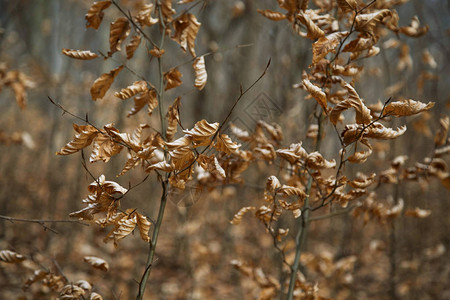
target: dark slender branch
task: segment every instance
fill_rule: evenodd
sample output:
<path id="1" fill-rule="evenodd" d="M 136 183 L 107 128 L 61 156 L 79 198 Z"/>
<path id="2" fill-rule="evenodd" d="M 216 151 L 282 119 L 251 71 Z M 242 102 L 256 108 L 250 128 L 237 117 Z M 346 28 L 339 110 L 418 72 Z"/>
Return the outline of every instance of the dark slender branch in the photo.
<path id="1" fill-rule="evenodd" d="M 86 226 L 90 226 L 89 225 L 76 220 L 61 220 L 41 219 L 29 219 L 12 217 L 8 216 L 0 215 L 0 219 L 6 220 L 11 222 L 12 223 L 17 222 L 34 223 L 38 224 L 44 228 L 44 230 L 48 230 L 56 234 L 59 234 L 59 232 L 52 228 L 46 225 L 45 223 L 74 223 Z"/>

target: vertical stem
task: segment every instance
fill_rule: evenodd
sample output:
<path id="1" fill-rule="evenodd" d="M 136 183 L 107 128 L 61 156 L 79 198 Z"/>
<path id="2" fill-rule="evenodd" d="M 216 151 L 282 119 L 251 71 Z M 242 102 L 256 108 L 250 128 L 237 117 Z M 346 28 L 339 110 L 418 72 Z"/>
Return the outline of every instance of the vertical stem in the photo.
<path id="1" fill-rule="evenodd" d="M 154 256 L 155 252 L 160 229 L 162 222 L 167 201 L 167 187 L 168 183 L 166 179 L 166 181 L 162 181 L 162 188 L 163 188 L 157 220 L 155 226 L 150 244 L 149 249 L 146 265 L 146 268 L 139 285 L 139 290 L 138 294 L 136 298 L 138 300 L 142 300 L 146 286 L 148 278 L 150 274 L 152 266 Z"/>
<path id="2" fill-rule="evenodd" d="M 301 253 L 305 243 L 308 231 L 309 225 L 309 217 L 310 213 L 309 204 L 309 196 L 311 189 L 313 179 L 312 176 L 309 176 L 305 192 L 307 194 L 302 211 L 302 215 L 299 224 L 299 229 L 297 233 L 295 241 L 296 243 L 296 250 L 295 255 L 294 262 L 291 268 L 291 275 L 288 292 L 286 299 L 292 300 L 294 291 Z M 319 130 L 315 147 L 315 151 L 319 151 L 323 134 L 323 122 L 325 118 L 324 113 L 320 113 L 322 114 L 318 118 L 318 122 Z"/>

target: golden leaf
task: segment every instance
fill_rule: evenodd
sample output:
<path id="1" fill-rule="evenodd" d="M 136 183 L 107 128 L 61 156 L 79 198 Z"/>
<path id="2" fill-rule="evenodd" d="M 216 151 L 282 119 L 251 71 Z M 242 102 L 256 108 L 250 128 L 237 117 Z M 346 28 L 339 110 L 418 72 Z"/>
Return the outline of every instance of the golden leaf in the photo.
<path id="1" fill-rule="evenodd" d="M 127 59 L 131 59 L 133 57 L 136 50 L 139 46 L 141 41 L 141 36 L 136 34 L 126 46 L 126 52 L 127 56 L 126 57 Z"/>
<path id="2" fill-rule="evenodd" d="M 345 46 L 342 51 L 345 52 L 359 52 L 365 50 L 371 49 L 377 42 L 379 37 L 375 36 L 367 35 L 363 34 L 359 34 L 357 38 L 353 40 L 346 45 Z"/>
<path id="3" fill-rule="evenodd" d="M 93 267 L 100 270 L 105 271 L 105 272 L 109 270 L 109 265 L 104 259 L 93 256 L 86 256 L 82 259 Z"/>
<path id="4" fill-rule="evenodd" d="M 205 66 L 204 56 L 202 56 L 196 58 L 193 63 L 193 67 L 195 72 L 195 81 L 194 85 L 198 90 L 202 90 L 206 84 L 207 80 L 207 74 Z"/>
<path id="5" fill-rule="evenodd" d="M 412 37 L 419 37 L 427 33 L 429 29 L 429 26 L 420 27 L 420 23 L 418 17 L 414 16 L 411 21 L 411 24 L 408 26 L 398 28 L 400 32 L 407 36 Z"/>
<path id="6" fill-rule="evenodd" d="M 196 19 L 195 15 L 189 13 L 185 13 L 180 16 L 173 22 L 173 26 L 175 30 L 171 38 L 177 42 L 185 52 L 188 48 L 192 56 L 196 58 L 195 47 L 195 40 L 199 29 L 201 25 Z"/>
<path id="7" fill-rule="evenodd" d="M 179 119 L 179 109 L 181 98 L 182 97 L 177 97 L 174 102 L 168 109 L 168 111 L 166 115 L 167 120 L 167 124 L 166 137 L 168 141 L 171 141 L 175 134 L 177 130 L 177 127 Z"/>
<path id="8" fill-rule="evenodd" d="M 213 155 L 208 156 L 201 153 L 198 157 L 197 162 L 201 167 L 203 169 L 208 173 L 202 175 L 207 177 L 211 175 L 216 179 L 218 180 L 222 180 L 226 178 L 226 173 L 222 166 L 220 164 L 215 156 Z"/>
<path id="9" fill-rule="evenodd" d="M 73 284 L 67 284 L 60 291 L 58 299 L 77 299 L 84 298 L 85 292 L 82 288 Z"/>
<path id="10" fill-rule="evenodd" d="M 113 237 L 112 238 L 114 241 L 114 245 L 117 249 L 118 245 L 118 242 L 122 239 L 129 235 L 135 228 L 137 224 L 137 215 L 133 213 L 131 216 L 122 218 L 116 223 L 115 227 L 112 232 Z M 110 239 L 108 235 L 104 240 L 106 242 Z"/>
<path id="11" fill-rule="evenodd" d="M 108 162 L 113 155 L 120 153 L 123 147 L 112 139 L 110 136 L 106 135 L 99 134 L 95 139 L 93 146 L 93 150 L 90 156 L 90 161 L 91 163 L 96 161 L 103 160 L 105 163 Z"/>
<path id="12" fill-rule="evenodd" d="M 361 163 L 365 162 L 372 153 L 372 147 L 366 139 L 362 139 L 361 142 L 361 144 L 365 145 L 368 149 L 367 151 L 362 151 L 356 152 L 355 150 L 355 153 L 347 158 L 349 162 L 354 163 Z"/>
<path id="13" fill-rule="evenodd" d="M 374 183 L 375 179 L 376 173 L 372 173 L 371 175 L 367 176 L 361 173 L 357 173 L 357 177 L 355 180 L 351 181 L 348 182 L 349 185 L 354 188 L 362 189 L 366 188 L 372 184 Z"/>
<path id="14" fill-rule="evenodd" d="M 265 191 L 265 197 L 267 201 L 267 194 L 270 194 L 270 199 L 268 200 L 272 200 L 272 194 L 275 194 L 280 187 L 281 187 L 281 183 L 280 182 L 276 176 L 272 175 L 273 176 L 269 176 L 266 182 Z"/>
<path id="15" fill-rule="evenodd" d="M 231 123 L 230 124 L 230 129 L 233 134 L 234 135 L 239 139 L 243 141 L 250 141 L 251 139 L 249 132 L 242 129 L 236 126 L 235 124 Z"/>
<path id="16" fill-rule="evenodd" d="M 415 101 L 410 99 L 406 100 L 403 100 L 389 103 L 385 108 L 383 113 L 384 115 L 403 116 L 408 116 L 420 113 L 421 112 L 426 111 L 432 108 L 435 104 L 434 102 L 430 102 L 426 104 L 419 101 Z"/>
<path id="17" fill-rule="evenodd" d="M 154 48 L 150 50 L 149 51 L 150 54 L 155 57 L 160 58 L 165 52 L 165 50 L 163 49 L 159 49 L 158 47 L 154 46 Z"/>
<path id="18" fill-rule="evenodd" d="M 382 22 L 384 18 L 389 16 L 392 17 L 393 15 L 392 11 L 388 9 L 383 9 L 372 13 L 364 14 L 358 14 L 355 20 L 355 30 L 359 31 L 360 32 L 365 32 L 371 35 L 374 35 L 374 31 L 377 24 Z"/>
<path id="19" fill-rule="evenodd" d="M 103 73 L 100 77 L 96 79 L 91 87 L 90 91 L 91 95 L 91 97 L 95 102 L 95 100 L 103 98 L 106 93 L 114 81 L 114 79 L 123 68 L 123 66 L 119 66 L 108 73 Z"/>
<path id="20" fill-rule="evenodd" d="M 159 22 L 159 18 L 152 18 L 151 14 L 154 6 L 152 3 L 143 5 L 136 16 L 136 19 L 139 24 L 143 27 L 144 26 L 151 26 Z"/>
<path id="21" fill-rule="evenodd" d="M 447 135 L 449 130 L 450 123 L 450 119 L 449 116 L 445 116 L 445 117 L 440 118 L 440 127 L 438 132 L 436 133 L 434 141 L 436 146 L 442 146 L 446 144 Z"/>
<path id="22" fill-rule="evenodd" d="M 199 121 L 195 124 L 193 129 L 189 130 L 183 130 L 183 132 L 187 135 L 191 137 L 196 147 L 204 145 L 208 145 L 210 142 L 210 138 L 215 134 L 219 127 L 219 123 L 215 122 L 216 123 L 209 123 L 205 120 L 204 119 L 200 121 Z"/>
<path id="23" fill-rule="evenodd" d="M 137 218 L 137 225 L 139 229 L 140 235 L 143 241 L 150 242 L 151 240 L 149 235 L 149 231 L 151 226 L 151 222 L 149 221 L 148 221 L 147 217 L 136 212 L 133 214 L 136 214 Z"/>
<path id="24" fill-rule="evenodd" d="M 89 297 L 89 300 L 103 300 L 103 297 L 99 294 L 95 292 L 92 292 Z"/>
<path id="25" fill-rule="evenodd" d="M 158 170 L 166 172 L 171 172 L 174 170 L 175 166 L 172 164 L 170 164 L 165 161 L 161 161 L 161 162 L 156 163 L 148 166 L 145 171 L 149 173 L 150 172 L 153 170 Z"/>
<path id="26" fill-rule="evenodd" d="M 364 105 L 363 101 L 356 92 L 354 88 L 349 84 L 345 82 L 345 87 L 348 92 L 348 99 L 340 102 L 333 108 L 330 114 L 330 120 L 335 126 L 342 112 L 346 110 L 351 107 L 355 108 L 356 114 L 356 120 L 357 124 L 369 124 L 372 119 L 369 109 Z"/>
<path id="27" fill-rule="evenodd" d="M 325 57 L 328 53 L 336 51 L 335 50 L 335 49 L 339 44 L 341 40 L 349 34 L 349 32 L 345 31 L 341 31 L 343 32 L 336 32 L 325 36 L 320 38 L 312 45 L 313 49 L 313 54 L 312 65 L 316 64 Z"/>
<path id="28" fill-rule="evenodd" d="M 98 29 L 100 25 L 104 15 L 103 11 L 111 5 L 111 0 L 106 0 L 108 1 L 98 1 L 93 3 L 88 12 L 85 16 L 86 22 L 86 28 L 93 27 L 91 28 Z"/>
<path id="29" fill-rule="evenodd" d="M 165 73 L 164 74 L 164 78 L 166 82 L 165 90 L 168 90 L 176 87 L 182 84 L 182 80 L 181 79 L 182 75 L 178 69 L 176 68 L 172 68 L 172 69 Z"/>
<path id="30" fill-rule="evenodd" d="M 237 225 L 240 224 L 244 215 L 248 212 L 257 208 L 253 206 L 246 206 L 248 207 L 243 207 L 234 215 L 232 220 L 229 222 L 233 225 Z"/>
<path id="31" fill-rule="evenodd" d="M 173 20 L 172 16 L 177 12 L 172 8 L 172 0 L 162 0 L 161 3 L 161 12 L 163 16 L 167 23 L 172 21 Z"/>
<path id="32" fill-rule="evenodd" d="M 408 210 L 404 212 L 405 216 L 409 216 L 419 218 L 425 218 L 431 215 L 431 210 L 429 210 L 421 209 L 417 207 L 413 210 Z"/>
<path id="33" fill-rule="evenodd" d="M 193 153 L 191 149 L 188 147 L 181 147 L 169 152 L 170 155 L 172 159 L 172 161 L 175 166 L 175 170 L 180 171 L 185 170 L 180 174 L 178 174 L 178 180 L 185 180 L 185 181 L 189 179 L 194 168 L 193 163 L 195 158 Z"/>
<path id="34" fill-rule="evenodd" d="M 293 165 L 297 163 L 301 159 L 305 159 L 308 155 L 306 151 L 302 146 L 302 142 L 298 142 L 300 143 L 292 144 L 290 145 L 289 149 L 278 149 L 276 152 L 279 156 L 288 161 Z"/>
<path id="35" fill-rule="evenodd" d="M 337 0 L 338 7 L 341 9 L 343 13 L 348 13 L 346 12 L 354 11 L 357 7 L 357 1 L 355 0 Z"/>
<path id="36" fill-rule="evenodd" d="M 216 138 L 216 142 L 214 145 L 217 151 L 225 152 L 227 154 L 235 154 L 239 151 L 239 147 L 242 145 L 232 141 L 230 137 L 226 134 L 221 134 Z"/>
<path id="37" fill-rule="evenodd" d="M 268 9 L 264 10 L 257 9 L 257 12 L 269 19 L 274 21 L 278 21 L 286 19 L 286 15 L 279 12 Z"/>
<path id="38" fill-rule="evenodd" d="M 74 123 L 73 127 L 76 133 L 72 141 L 67 144 L 58 152 L 55 153 L 58 155 L 67 155 L 75 153 L 84 148 L 90 145 L 100 132 L 96 128 L 90 125 L 78 125 Z"/>
<path id="39" fill-rule="evenodd" d="M 140 80 L 142 81 L 137 81 L 135 82 L 131 85 L 114 94 L 114 96 L 124 100 L 134 96 L 139 93 L 144 93 L 148 90 L 147 86 L 147 82 Z"/>
<path id="40" fill-rule="evenodd" d="M 306 26 L 307 30 L 307 37 L 313 40 L 315 40 L 325 36 L 325 34 L 322 29 L 315 24 L 308 15 L 303 13 L 304 12 L 301 12 L 296 15 L 296 19 L 300 21 L 302 24 Z"/>
<path id="41" fill-rule="evenodd" d="M 269 124 L 262 120 L 259 120 L 257 124 L 257 126 L 264 128 L 270 135 L 273 140 L 276 141 L 280 141 L 283 139 L 283 135 L 282 131 L 281 126 L 275 123 Z"/>
<path id="42" fill-rule="evenodd" d="M 303 199 L 307 196 L 303 189 L 296 187 L 285 185 L 283 185 L 278 189 L 277 194 L 281 194 L 285 196 L 296 196 L 301 199 Z"/>
<path id="43" fill-rule="evenodd" d="M 323 157 L 320 153 L 316 151 L 316 152 L 309 153 L 306 159 L 306 165 L 308 168 L 315 169 L 333 168 L 337 165 L 334 159 L 332 161 L 328 161 L 325 159 Z"/>
<path id="44" fill-rule="evenodd" d="M 131 29 L 130 24 L 127 18 L 125 17 L 120 17 L 110 24 L 110 35 L 109 39 L 110 47 L 110 51 L 108 52 L 108 56 L 111 57 L 113 53 L 114 53 L 121 50 L 120 46 L 121 44 L 129 34 Z"/>
<path id="45" fill-rule="evenodd" d="M 322 89 L 312 83 L 306 78 L 305 77 L 302 81 L 303 86 L 316 100 L 320 105 L 325 113 L 326 111 L 327 113 L 327 98 L 326 94 L 322 91 Z"/>
<path id="46" fill-rule="evenodd" d="M 184 135 L 186 136 L 181 137 L 176 140 L 172 142 L 166 142 L 165 144 L 167 147 L 169 151 L 177 149 L 177 148 L 188 147 L 191 145 L 192 141 L 192 137 L 188 135 Z"/>
<path id="47" fill-rule="evenodd" d="M 88 50 L 82 51 L 84 50 L 76 50 L 63 48 L 62 51 L 63 54 L 69 57 L 76 59 L 85 60 L 89 60 L 94 59 L 99 56 L 98 55 Z"/>
<path id="48" fill-rule="evenodd" d="M 27 258 L 26 257 L 20 254 L 10 250 L 1 250 L 0 253 L 0 261 L 8 263 L 18 263 L 23 261 Z"/>

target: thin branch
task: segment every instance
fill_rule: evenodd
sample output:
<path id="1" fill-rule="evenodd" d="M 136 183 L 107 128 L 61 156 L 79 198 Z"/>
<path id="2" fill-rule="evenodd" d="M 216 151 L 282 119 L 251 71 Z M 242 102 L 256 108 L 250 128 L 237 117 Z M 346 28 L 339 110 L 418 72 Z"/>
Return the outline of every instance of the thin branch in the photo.
<path id="1" fill-rule="evenodd" d="M 46 225 L 46 223 L 74 223 L 86 226 L 90 226 L 89 225 L 76 220 L 61 220 L 41 219 L 29 219 L 12 217 L 8 216 L 0 215 L 0 219 L 6 220 L 11 222 L 12 223 L 17 222 L 34 223 L 38 224 L 44 228 L 44 230 L 48 230 L 56 234 L 59 234 L 59 232 L 52 228 Z"/>

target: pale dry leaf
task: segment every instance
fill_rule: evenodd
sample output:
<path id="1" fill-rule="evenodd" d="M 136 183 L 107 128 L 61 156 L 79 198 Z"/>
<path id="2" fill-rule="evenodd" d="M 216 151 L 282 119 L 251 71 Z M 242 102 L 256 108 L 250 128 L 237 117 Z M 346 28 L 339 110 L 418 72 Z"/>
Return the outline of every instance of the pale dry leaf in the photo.
<path id="1" fill-rule="evenodd" d="M 430 67 L 434 69 L 438 68 L 437 67 L 437 63 L 433 56 L 431 54 L 428 49 L 424 49 L 422 53 L 422 59 L 423 63 L 427 64 Z"/>
<path id="2" fill-rule="evenodd" d="M 83 289 L 84 291 L 89 292 L 92 290 L 92 286 L 88 281 L 84 280 L 79 280 L 73 284 Z"/>
<path id="3" fill-rule="evenodd" d="M 181 137 L 174 141 L 170 142 L 166 142 L 165 144 L 167 147 L 169 151 L 177 149 L 177 148 L 188 147 L 191 145 L 192 141 L 192 137 L 188 135 L 183 135 L 185 136 Z"/>
<path id="4" fill-rule="evenodd" d="M 389 103 L 384 110 L 384 115 L 391 115 L 400 117 L 401 116 L 408 116 L 420 113 L 431 109 L 435 104 L 435 102 L 430 102 L 426 104 L 419 101 L 417 101 L 410 99 L 406 99 L 408 100 L 403 100 Z"/>
<path id="5" fill-rule="evenodd" d="M 330 161 L 327 160 L 323 158 L 323 157 L 320 153 L 316 151 L 309 154 L 308 155 L 306 159 L 306 165 L 308 168 L 315 169 L 333 168 L 337 165 L 334 159 Z"/>
<path id="6" fill-rule="evenodd" d="M 319 104 L 322 108 L 324 112 L 327 112 L 327 98 L 326 94 L 322 91 L 322 89 L 312 83 L 306 78 L 305 77 L 302 81 L 303 86 L 314 98 Z"/>
<path id="7" fill-rule="evenodd" d="M 215 142 L 214 146 L 217 151 L 225 152 L 227 154 L 237 154 L 237 153 L 242 145 L 232 141 L 230 137 L 226 134 L 220 134 L 216 139 L 216 144 Z"/>
<path id="8" fill-rule="evenodd" d="M 109 270 L 109 264 L 103 259 L 98 257 L 92 256 L 86 256 L 82 259 L 93 267 L 100 270 L 105 271 L 105 272 Z"/>
<path id="9" fill-rule="evenodd" d="M 150 50 L 149 51 L 150 54 L 155 57 L 160 58 L 165 52 L 165 50 L 164 49 L 160 49 L 156 46 L 154 46 L 154 48 Z"/>
<path id="10" fill-rule="evenodd" d="M 172 16 L 177 12 L 172 8 L 172 0 L 162 0 L 161 3 L 161 12 L 164 18 L 167 23 L 171 22 L 173 20 Z"/>
<path id="11" fill-rule="evenodd" d="M 92 292 L 89 297 L 89 300 L 103 300 L 103 297 L 99 294 L 95 292 Z"/>
<path id="12" fill-rule="evenodd" d="M 418 207 L 417 207 L 413 210 L 406 210 L 404 214 L 406 215 L 404 216 L 409 216 L 419 218 L 425 218 L 431 215 L 431 210 L 421 209 Z"/>
<path id="13" fill-rule="evenodd" d="M 106 93 L 107 92 L 114 81 L 114 79 L 119 73 L 123 68 L 123 66 L 119 66 L 108 73 L 103 73 L 100 77 L 96 79 L 91 87 L 90 91 L 91 97 L 94 101 L 103 98 Z"/>
<path id="14" fill-rule="evenodd" d="M 103 10 L 107 9 L 111 4 L 111 0 L 106 0 L 108 1 L 98 1 L 93 3 L 90 8 L 88 12 L 85 16 L 86 22 L 86 28 L 93 27 L 91 28 L 98 29 L 100 25 L 103 18 L 104 14 Z"/>
<path id="15" fill-rule="evenodd" d="M 372 138 L 377 139 L 394 139 L 402 135 L 406 132 L 406 126 L 402 126 L 396 129 L 388 128 L 378 122 L 374 122 L 368 129 L 364 134 L 364 137 Z"/>
<path id="16" fill-rule="evenodd" d="M 375 28 L 378 24 L 382 22 L 384 18 L 389 16 L 392 17 L 393 15 L 392 11 L 388 9 L 381 9 L 383 10 L 376 11 L 372 13 L 362 14 L 357 15 L 355 21 L 355 30 L 359 31 L 360 32 L 365 32 L 371 35 L 375 35 Z"/>
<path id="17" fill-rule="evenodd" d="M 176 87 L 182 84 L 182 80 L 181 79 L 182 75 L 180 71 L 176 68 L 172 68 L 172 69 L 165 73 L 164 74 L 164 78 L 166 82 L 165 90 L 168 90 Z"/>
<path id="18" fill-rule="evenodd" d="M 195 48 L 195 40 L 201 24 L 192 13 L 184 13 L 176 19 L 173 23 L 173 27 L 175 30 L 171 38 L 177 42 L 185 52 L 188 49 L 192 57 L 196 57 Z"/>
<path id="19" fill-rule="evenodd" d="M 368 150 L 366 151 L 354 151 L 356 152 L 347 158 L 349 162 L 354 163 L 364 163 L 372 153 L 373 152 L 373 148 L 372 147 L 366 139 L 362 139 L 360 143 L 366 146 Z"/>
<path id="20" fill-rule="evenodd" d="M 289 148 L 287 149 L 279 149 L 276 151 L 279 156 L 288 161 L 292 164 L 296 164 L 298 162 L 302 159 L 306 159 L 306 158 L 308 154 L 304 148 L 302 146 L 302 142 L 298 142 L 300 143 L 291 144 Z"/>
<path id="21" fill-rule="evenodd" d="M 411 37 L 419 37 L 426 34 L 429 30 L 429 26 L 420 27 L 420 23 L 418 17 L 414 16 L 411 21 L 411 23 L 409 26 L 401 27 L 399 28 L 399 32 L 400 32 L 405 35 Z"/>
<path id="22" fill-rule="evenodd" d="M 135 114 L 141 110 L 145 105 L 148 105 L 148 114 L 150 117 L 154 109 L 158 106 L 158 101 L 156 89 L 152 88 L 151 89 L 147 89 L 146 91 L 140 93 L 140 95 L 136 96 L 134 99 L 134 106 L 128 114 L 128 117 Z"/>
<path id="23" fill-rule="evenodd" d="M 296 19 L 300 21 L 302 24 L 306 26 L 307 30 L 307 37 L 313 40 L 315 40 L 321 38 L 325 36 L 325 34 L 321 28 L 314 23 L 308 15 L 302 12 L 300 12 L 296 15 Z"/>
<path id="24" fill-rule="evenodd" d="M 137 217 L 137 225 L 139 229 L 140 235 L 143 241 L 150 242 L 151 240 L 149 235 L 149 231 L 151 226 L 151 222 L 147 219 L 147 217 L 136 212 L 135 213 Z"/>
<path id="25" fill-rule="evenodd" d="M 90 163 L 95 162 L 101 160 L 105 163 L 109 161 L 112 156 L 120 153 L 123 147 L 112 139 L 110 136 L 106 135 L 99 134 L 95 139 L 93 145 L 93 150 L 90 156 Z"/>
<path id="26" fill-rule="evenodd" d="M 366 188 L 375 182 L 376 173 L 373 173 L 368 176 L 367 176 L 363 174 L 359 173 L 357 178 L 355 180 L 347 182 L 352 188 L 362 189 Z"/>
<path id="27" fill-rule="evenodd" d="M 18 263 L 23 261 L 27 258 L 25 256 L 10 250 L 1 250 L 0 253 L 0 261 L 8 263 Z"/>
<path id="28" fill-rule="evenodd" d="M 301 199 L 303 199 L 307 196 L 303 189 L 297 187 L 285 185 L 282 185 L 277 191 L 278 194 L 281 194 L 285 196 L 296 196 Z"/>
<path id="29" fill-rule="evenodd" d="M 131 29 L 130 24 L 127 18 L 125 17 L 120 17 L 110 24 L 110 35 L 109 39 L 110 47 L 110 52 L 109 50 L 108 55 L 110 58 L 114 52 L 120 51 L 120 47 L 122 43 L 126 38 L 129 34 Z"/>
<path id="30" fill-rule="evenodd" d="M 166 137 L 168 141 L 172 140 L 177 130 L 177 127 L 179 119 L 179 109 L 181 98 L 182 97 L 177 97 L 171 106 L 169 106 L 167 114 L 166 113 L 167 122 Z"/>
<path id="31" fill-rule="evenodd" d="M 346 12 L 354 11 L 357 7 L 357 1 L 355 0 L 337 0 L 338 7 L 341 9 L 343 13 L 348 13 Z"/>
<path id="32" fill-rule="evenodd" d="M 333 52 L 334 52 L 336 47 L 340 44 L 341 39 L 345 38 L 345 37 L 350 33 L 346 31 L 343 31 L 339 32 L 335 32 L 320 38 L 313 44 L 313 54 L 312 65 L 316 64 L 325 57 L 328 53 Z"/>
<path id="33" fill-rule="evenodd" d="M 85 60 L 89 60 L 97 58 L 98 56 L 97 54 L 92 52 L 89 50 L 79 50 L 69 49 L 63 48 L 62 51 L 63 54 L 69 57 L 76 59 Z"/>
<path id="34" fill-rule="evenodd" d="M 286 15 L 279 12 L 268 9 L 265 10 L 257 9 L 257 12 L 264 16 L 265 17 L 273 21 L 278 21 L 286 19 Z"/>
<path id="35" fill-rule="evenodd" d="M 59 294 L 58 300 L 75 299 L 77 299 L 84 298 L 85 292 L 81 287 L 71 284 L 67 284 L 69 285 L 65 285 L 61 290 Z"/>
<path id="36" fill-rule="evenodd" d="M 348 92 L 348 98 L 345 100 L 338 103 L 332 110 L 330 114 L 330 120 L 335 126 L 342 112 L 352 107 L 356 110 L 356 122 L 359 124 L 368 124 L 371 122 L 372 118 L 370 111 L 365 105 L 363 101 L 359 96 L 353 87 L 350 84 L 346 83 L 344 85 Z"/>
<path id="37" fill-rule="evenodd" d="M 142 81 L 137 81 L 135 82 L 131 85 L 125 88 L 121 89 L 121 91 L 114 94 L 114 96 L 124 100 L 134 96 L 139 93 L 144 93 L 148 90 L 146 81 L 140 80 Z"/>
<path id="38" fill-rule="evenodd" d="M 114 245 L 117 249 L 118 246 L 118 242 L 133 232 L 137 224 L 137 214 L 130 215 L 132 216 L 121 218 L 116 224 L 112 234 L 113 234 Z M 105 242 L 106 241 L 110 240 L 105 238 Z"/>
<path id="39" fill-rule="evenodd" d="M 440 127 L 438 132 L 436 133 L 434 141 L 436 146 L 442 146 L 446 144 L 447 137 L 449 129 L 450 124 L 450 120 L 449 116 L 445 116 L 445 117 L 440 118 Z"/>
<path id="40" fill-rule="evenodd" d="M 183 131 L 187 136 L 191 137 L 193 141 L 195 146 L 198 147 L 196 146 L 206 145 L 210 143 L 210 138 L 215 135 L 219 127 L 219 123 L 215 122 L 216 123 L 209 123 L 205 120 L 204 119 L 200 121 L 199 121 L 195 124 L 193 129 L 189 130 L 183 130 Z"/>
<path id="41" fill-rule="evenodd" d="M 74 123 L 73 127 L 76 133 L 72 141 L 65 145 L 60 151 L 56 152 L 57 155 L 67 155 L 75 153 L 84 148 L 90 145 L 100 132 L 96 128 L 90 125 L 78 125 Z"/>
<path id="42" fill-rule="evenodd" d="M 197 57 L 194 61 L 192 66 L 195 72 L 195 80 L 194 85 L 198 90 L 202 90 L 205 86 L 207 81 L 207 74 L 205 66 L 204 56 L 200 56 L 202 57 Z"/>
<path id="43" fill-rule="evenodd" d="M 157 170 L 167 172 L 171 172 L 174 170 L 175 166 L 172 164 L 165 161 L 162 161 L 157 163 L 149 165 L 146 169 L 145 171 L 147 172 L 151 172 L 153 170 Z"/>
<path id="44" fill-rule="evenodd" d="M 141 37 L 139 34 L 134 36 L 133 37 L 130 42 L 126 45 L 125 50 L 126 48 L 126 57 L 127 59 L 131 59 L 134 55 L 135 52 L 139 46 L 141 41 Z"/>
<path id="45" fill-rule="evenodd" d="M 265 193 L 267 192 L 271 194 L 275 194 L 280 187 L 281 187 L 281 183 L 280 182 L 276 176 L 272 175 L 273 176 L 269 176 L 266 182 Z"/>
<path id="46" fill-rule="evenodd" d="M 256 209 L 256 207 L 252 206 L 246 206 L 248 207 L 243 207 L 234 215 L 232 220 L 230 222 L 231 224 L 236 225 L 240 224 L 244 215 L 248 212 Z"/>
<path id="47" fill-rule="evenodd" d="M 154 18 L 151 16 L 153 9 L 154 5 L 151 3 L 148 4 L 144 4 L 136 16 L 136 19 L 140 26 L 151 26 L 159 22 L 159 18 Z"/>

